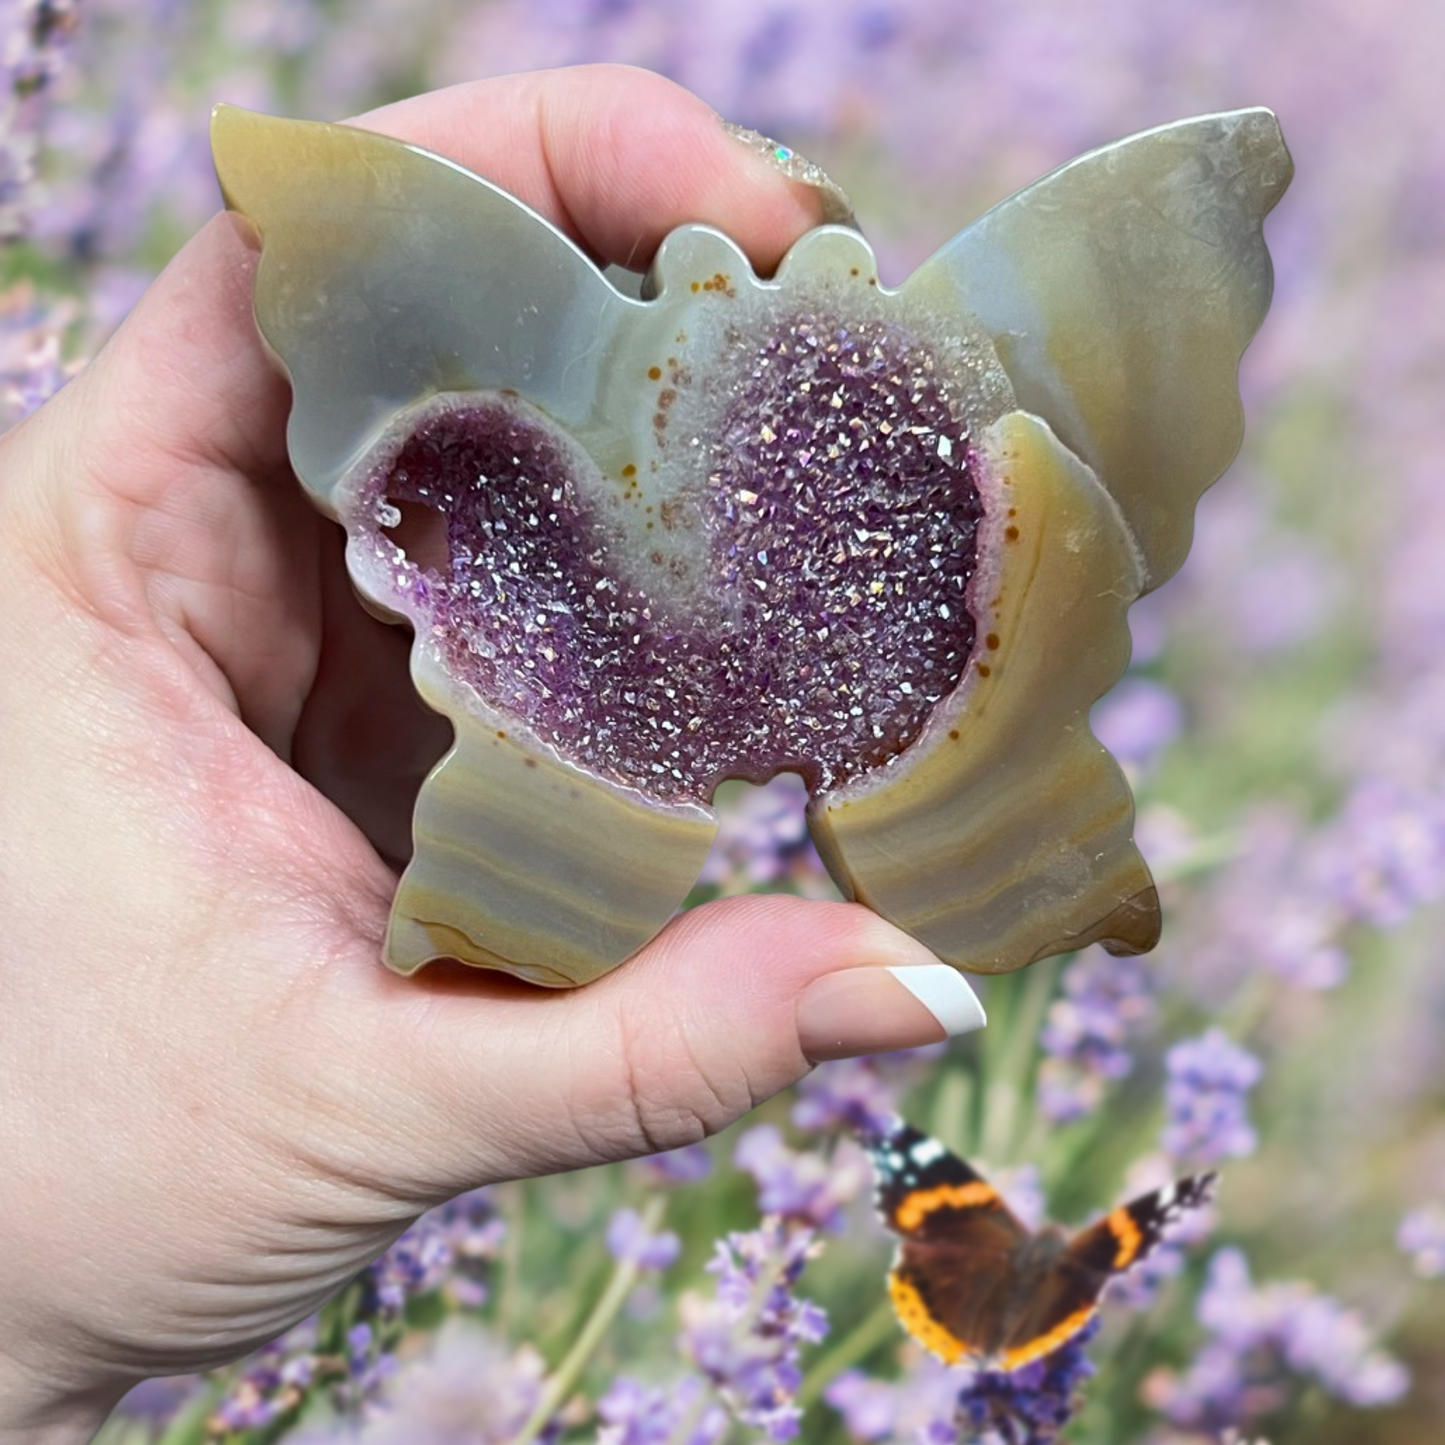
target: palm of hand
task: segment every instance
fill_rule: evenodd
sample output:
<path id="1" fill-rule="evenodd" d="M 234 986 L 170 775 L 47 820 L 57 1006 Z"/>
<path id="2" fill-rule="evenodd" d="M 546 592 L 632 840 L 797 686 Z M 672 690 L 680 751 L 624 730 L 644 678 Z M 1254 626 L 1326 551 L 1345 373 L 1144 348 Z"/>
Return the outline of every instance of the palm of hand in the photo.
<path id="1" fill-rule="evenodd" d="M 43 1320 L 55 1301 L 92 1291 L 97 1276 L 127 1287 L 123 1319 L 96 1319 L 66 1342 L 76 1356 L 152 1369 L 208 1364 L 270 1337 L 341 1283 L 452 1179 L 395 1199 L 361 1159 L 376 1154 L 373 1128 L 419 1144 L 432 1124 L 397 1071 L 362 1105 L 353 1072 L 358 1053 L 417 1054 L 431 997 L 414 991 L 396 1008 L 396 982 L 374 966 L 392 878 L 360 829 L 302 777 L 307 756 L 334 760 L 332 786 L 371 773 L 382 738 L 392 757 L 434 729 L 404 685 L 386 691 L 412 714 L 348 727 L 396 651 L 390 633 L 347 605 L 334 539 L 294 491 L 282 454 L 246 454 L 245 429 L 275 447 L 285 389 L 260 372 L 261 394 L 243 398 L 233 437 L 167 414 L 169 380 L 134 352 L 171 344 L 129 327 L 43 421 L 71 437 L 64 476 L 45 474 L 34 423 L 6 440 L 6 535 L 34 543 L 4 577 L 9 702 L 2 735 L 5 759 L 46 758 L 47 767 L 7 767 L 0 875 L 19 887 L 54 841 L 36 826 L 62 820 L 65 852 L 48 872 L 49 898 L 7 899 L 10 933 L 1 964 L 12 1036 L 38 1040 L 34 1058 L 8 1051 L 1 1067 L 52 1082 L 45 1092 L 5 1086 L 15 1161 L 0 1200 L 19 1213 L 25 1192 L 50 1192 L 46 1172 L 85 1184 L 58 1192 L 102 1224 L 59 1237 L 54 1254 L 30 1259 L 7 1300 L 20 1318 Z M 389 796 L 352 789 L 348 804 L 373 820 L 380 843 L 396 836 L 408 780 L 392 771 Z M 215 439 L 213 455 L 192 455 L 169 425 Z M 196 249 L 227 248 L 245 258 L 222 222 Z M 123 410 L 104 394 L 123 377 L 131 385 Z M 39 1159 L 18 1144 L 24 1138 L 50 1141 Z M 347 734 L 348 750 L 334 748 L 326 732 Z"/>

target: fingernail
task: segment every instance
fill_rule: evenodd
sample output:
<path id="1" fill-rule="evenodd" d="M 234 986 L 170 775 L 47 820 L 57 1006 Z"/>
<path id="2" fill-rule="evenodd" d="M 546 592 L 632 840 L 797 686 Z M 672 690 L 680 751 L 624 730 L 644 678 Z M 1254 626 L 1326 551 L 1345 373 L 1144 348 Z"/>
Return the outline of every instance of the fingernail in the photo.
<path id="1" fill-rule="evenodd" d="M 723 128 L 727 134 L 766 161 L 789 179 L 813 188 L 821 199 L 823 223 L 856 226 L 852 204 L 847 195 L 819 166 L 807 160 L 789 147 L 771 139 L 754 130 L 724 121 Z"/>
<path id="2" fill-rule="evenodd" d="M 799 1040 L 804 1055 L 813 1063 L 933 1044 L 985 1026 L 986 1018 L 980 1002 L 961 974 L 949 965 L 935 964 L 843 969 L 814 980 L 799 997 L 796 1012 Z"/>

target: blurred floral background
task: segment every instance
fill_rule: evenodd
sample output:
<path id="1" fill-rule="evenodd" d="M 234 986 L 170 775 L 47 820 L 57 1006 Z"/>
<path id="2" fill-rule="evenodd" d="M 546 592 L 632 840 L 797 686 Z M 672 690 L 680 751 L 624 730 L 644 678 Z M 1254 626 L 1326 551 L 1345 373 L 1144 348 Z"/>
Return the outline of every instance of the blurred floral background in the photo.
<path id="1" fill-rule="evenodd" d="M 316 1318 L 236 1368 L 137 1389 L 105 1429 L 104 1445 L 222 1441 L 675 1445 L 762 1440 L 1196 1445 L 1200 1442 L 1438 1442 L 1445 1437 L 1445 973 L 1436 937 L 1445 861 L 1445 143 L 1438 107 L 1445 52 L 1439 0 L 1211 0 L 696 0 L 0 0 L 0 426 L 36 408 L 95 350 L 178 245 L 218 204 L 205 135 L 209 105 L 222 99 L 282 114 L 334 119 L 425 88 L 506 71 L 607 58 L 654 68 L 823 164 L 847 187 L 894 283 L 980 210 L 1083 149 L 1199 111 L 1265 103 L 1279 112 L 1299 175 L 1267 227 L 1278 278 L 1274 308 L 1241 373 L 1250 428 L 1242 456 L 1200 507 L 1196 550 L 1179 578 L 1134 609 L 1135 662 L 1094 720 L 1136 783 L 1140 840 L 1165 888 L 1165 944 L 1138 962 L 1087 952 L 988 985 L 989 1030 L 952 1048 L 828 1066 L 718 1140 L 656 1161 L 482 1191 L 428 1217 Z M 996 1180 L 1022 1218 L 1074 1223 L 1193 1167 L 1222 1169 L 1219 1205 L 1109 1295 L 1098 1332 L 1013 1377 L 943 1369 L 903 1338 L 883 1292 L 891 1242 L 873 1216 L 869 1170 L 851 1131 L 898 1108 Z M 735 789 L 700 898 L 751 888 L 829 889 L 802 830 L 800 789 L 784 778 L 765 790 Z"/>

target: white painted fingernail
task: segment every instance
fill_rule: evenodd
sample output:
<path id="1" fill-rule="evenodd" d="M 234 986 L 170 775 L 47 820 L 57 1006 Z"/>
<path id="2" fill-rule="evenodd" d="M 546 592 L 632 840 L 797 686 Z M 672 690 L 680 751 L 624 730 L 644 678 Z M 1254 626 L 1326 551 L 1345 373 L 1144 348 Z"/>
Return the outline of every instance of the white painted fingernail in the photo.
<path id="1" fill-rule="evenodd" d="M 928 965 L 892 966 L 887 970 L 914 995 L 938 1020 L 948 1036 L 954 1037 L 986 1026 L 986 1014 L 980 1001 L 961 973 L 947 964 L 937 963 Z"/>
<path id="2" fill-rule="evenodd" d="M 946 1037 L 983 1026 L 984 1012 L 967 983 L 945 964 L 847 967 L 813 980 L 799 997 L 796 1011 L 800 1048 L 813 1063 L 941 1043 Z"/>

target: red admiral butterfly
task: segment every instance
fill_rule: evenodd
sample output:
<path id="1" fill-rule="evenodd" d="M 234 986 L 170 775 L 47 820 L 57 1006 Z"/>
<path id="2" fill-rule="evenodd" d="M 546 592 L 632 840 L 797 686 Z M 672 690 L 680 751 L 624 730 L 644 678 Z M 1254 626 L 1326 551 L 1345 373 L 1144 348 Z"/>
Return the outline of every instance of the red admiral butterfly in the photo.
<path id="1" fill-rule="evenodd" d="M 889 1292 L 901 1325 L 922 1345 L 950 1365 L 964 1361 L 1010 1372 L 1048 1355 L 1079 1333 L 1096 1314 L 1102 1293 L 1112 1279 L 1146 1257 L 1184 1214 L 1211 1202 L 1216 1174 L 1192 1176 L 1119 1206 L 1096 1223 L 1071 1236 L 1052 1224 L 1032 1233 L 1009 1210 L 996 1190 L 941 1143 L 900 1121 L 891 1131 L 865 1140 L 878 1177 L 878 1206 L 886 1224 L 902 1238 L 889 1278 Z"/>

